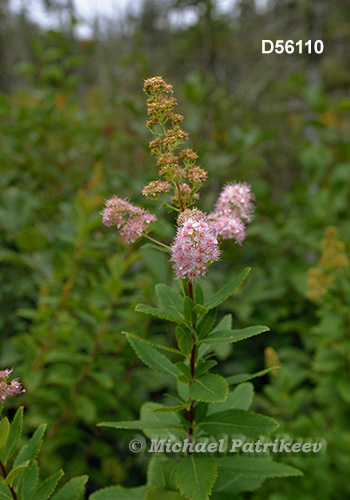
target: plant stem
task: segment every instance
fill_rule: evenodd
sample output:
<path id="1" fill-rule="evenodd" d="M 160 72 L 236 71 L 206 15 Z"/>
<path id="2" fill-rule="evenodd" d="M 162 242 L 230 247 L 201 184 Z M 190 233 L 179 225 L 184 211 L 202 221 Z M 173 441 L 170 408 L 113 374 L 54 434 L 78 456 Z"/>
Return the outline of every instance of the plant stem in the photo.
<path id="1" fill-rule="evenodd" d="M 194 404 L 192 401 L 188 414 L 188 419 L 190 426 L 188 434 L 188 440 L 191 445 L 193 442 L 193 424 L 195 415 L 194 410 Z M 195 366 L 196 344 L 196 337 L 192 334 L 194 342 L 190 358 L 191 384 L 194 379 L 195 371 Z M 193 285 L 192 281 L 189 281 L 189 296 L 193 302 L 194 299 L 193 290 Z M 189 448 L 189 454 L 192 454 L 192 450 Z M 193 328 L 196 329 L 196 324 L 193 324 Z"/>
<path id="2" fill-rule="evenodd" d="M 171 247 L 157 240 L 152 237 L 148 236 L 150 235 L 145 235 L 146 239 L 147 238 L 151 241 L 165 248 L 170 250 L 171 248 Z"/>
<path id="3" fill-rule="evenodd" d="M 0 460 L 0 468 L 2 472 L 2 473 L 5 480 L 7 476 L 7 471 L 5 465 Z M 9 488 L 13 498 L 13 500 L 17 500 L 17 496 L 15 491 L 9 484 L 8 487 Z"/>

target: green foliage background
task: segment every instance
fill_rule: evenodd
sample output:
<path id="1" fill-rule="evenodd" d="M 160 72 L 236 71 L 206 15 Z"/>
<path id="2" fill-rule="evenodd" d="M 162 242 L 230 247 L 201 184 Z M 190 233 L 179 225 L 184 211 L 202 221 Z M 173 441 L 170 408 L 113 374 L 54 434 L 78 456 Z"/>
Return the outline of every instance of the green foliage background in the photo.
<path id="1" fill-rule="evenodd" d="M 349 325 L 342 307 L 328 308 L 307 298 L 306 273 L 318 261 L 321 240 L 328 225 L 336 226 L 343 241 L 349 241 L 350 137 L 349 75 L 345 49 L 350 33 L 350 11 L 347 2 L 291 2 L 277 1 L 264 12 L 256 11 L 252 2 L 243 0 L 230 14 L 221 14 L 213 1 L 156 2 L 145 1 L 139 15 L 99 25 L 90 41 L 74 37 L 74 14 L 60 31 L 45 31 L 32 23 L 25 14 L 11 16 L 4 3 L 0 7 L 8 19 L 0 34 L 8 40 L 23 40 L 0 54 L 2 71 L 0 102 L 0 164 L 1 176 L 0 223 L 1 368 L 14 366 L 28 392 L 21 400 L 25 407 L 25 435 L 29 437 L 39 424 L 48 423 L 47 436 L 39 457 L 41 470 L 48 475 L 64 467 L 67 477 L 89 474 L 88 493 L 111 484 L 134 486 L 145 483 L 146 456 L 129 453 L 130 432 L 96 428 L 97 421 L 137 419 L 141 404 L 148 399 L 159 401 L 168 383 L 139 364 L 120 331 L 125 330 L 155 339 L 163 330 L 161 323 L 133 311 L 137 302 L 154 303 L 153 290 L 156 281 L 172 282 L 167 258 L 138 244 L 123 248 L 115 232 L 102 227 L 99 213 L 106 198 L 114 194 L 148 205 L 139 193 L 143 185 L 157 174 L 153 159 L 149 154 L 142 80 L 158 73 L 174 85 L 190 142 L 210 175 L 198 205 L 209 211 L 223 183 L 233 180 L 250 182 L 256 197 L 256 215 L 242 248 L 225 242 L 223 262 L 213 266 L 204 285 L 208 292 L 224 282 L 228 272 L 252 265 L 253 271 L 242 292 L 227 301 L 223 313 L 233 313 L 236 326 L 242 328 L 250 323 L 269 325 L 271 332 L 241 345 L 220 349 L 220 373 L 226 377 L 240 371 L 254 372 L 264 368 L 264 348 L 273 345 L 283 365 L 279 375 L 257 379 L 254 407 L 278 418 L 284 432 L 293 437 L 323 438 L 329 442 L 326 454 L 281 459 L 304 470 L 305 477 L 268 481 L 262 490 L 243 498 L 289 500 L 301 495 L 305 499 L 348 499 L 349 436 Z M 323 55 L 261 55 L 261 39 L 323 39 L 325 47 Z M 320 359 L 320 348 L 329 346 L 330 339 L 342 351 L 341 359 Z M 171 220 L 156 224 L 157 237 L 166 240 L 174 235 Z M 195 24 L 175 23 L 172 16 L 194 8 Z M 7 401 L 6 412 L 11 416 L 19 401 Z M 344 305 L 350 302 L 348 281 Z M 169 332 L 170 346 L 175 332 Z"/>

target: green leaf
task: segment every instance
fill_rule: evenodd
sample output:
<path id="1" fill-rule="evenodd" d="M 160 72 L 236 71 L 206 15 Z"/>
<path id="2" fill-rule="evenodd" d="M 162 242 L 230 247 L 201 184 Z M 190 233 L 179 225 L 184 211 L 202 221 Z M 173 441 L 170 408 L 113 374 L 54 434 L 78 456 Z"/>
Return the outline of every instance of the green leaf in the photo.
<path id="1" fill-rule="evenodd" d="M 178 343 L 179 348 L 185 355 L 189 356 L 192 350 L 194 343 L 194 342 L 193 338 L 191 334 L 185 331 L 180 327 L 177 327 L 177 336 L 179 336 Z M 182 330 L 182 335 L 180 336 L 181 332 Z"/>
<path id="2" fill-rule="evenodd" d="M 269 331 L 269 328 L 265 326 L 251 326 L 243 329 L 237 330 L 223 330 L 215 331 L 209 334 L 202 342 L 206 344 L 220 344 L 231 343 L 246 339 L 264 332 Z"/>
<path id="3" fill-rule="evenodd" d="M 197 305 L 203 305 L 204 299 L 203 291 L 201 286 L 200 286 L 198 282 L 195 282 L 194 285 L 194 304 Z"/>
<path id="4" fill-rule="evenodd" d="M 19 476 L 16 481 L 16 488 L 18 492 L 17 494 L 18 500 L 27 500 L 31 492 L 35 489 L 38 482 L 39 476 L 39 469 L 37 461 L 33 461 Z"/>
<path id="5" fill-rule="evenodd" d="M 59 471 L 52 475 L 41 483 L 31 495 L 28 500 L 46 500 L 50 498 L 59 481 L 64 474 L 62 470 Z"/>
<path id="6" fill-rule="evenodd" d="M 155 408 L 149 409 L 147 410 L 151 412 L 164 413 L 168 413 L 177 412 L 185 409 L 189 406 L 185 404 L 184 405 L 168 406 L 157 407 Z"/>
<path id="7" fill-rule="evenodd" d="M 225 285 L 211 297 L 209 301 L 205 305 L 209 310 L 219 305 L 225 301 L 229 297 L 233 294 L 244 281 L 248 275 L 251 269 L 246 267 L 239 275 L 234 277 Z"/>
<path id="8" fill-rule="evenodd" d="M 248 410 L 252 403 L 254 395 L 254 386 L 249 382 L 238 385 L 233 391 L 229 393 L 227 398 L 224 403 L 214 403 L 208 407 L 207 415 L 211 415 L 215 413 L 229 410 L 234 409 Z"/>
<path id="9" fill-rule="evenodd" d="M 9 488 L 5 485 L 0 483 L 0 500 L 13 500 L 13 496 L 12 495 L 10 492 Z"/>
<path id="10" fill-rule="evenodd" d="M 204 361 L 201 360 L 196 368 L 196 369 L 195 373 L 198 378 L 205 374 L 208 371 L 212 368 L 217 365 L 217 362 L 215 360 L 211 359 L 210 360 Z"/>
<path id="11" fill-rule="evenodd" d="M 158 454 L 153 454 L 149 462 L 147 470 L 147 486 L 152 487 L 154 486 L 165 485 L 165 481 L 164 472 L 162 465 L 164 460 L 166 460 L 162 455 Z"/>
<path id="12" fill-rule="evenodd" d="M 232 325 L 232 316 L 233 315 L 229 314 L 224 316 L 214 328 L 211 333 L 222 330 L 227 330 L 231 329 Z M 201 343 L 198 348 L 198 359 L 202 358 L 208 354 L 209 352 L 213 350 L 213 346 L 211 345 L 207 345 L 203 343 Z"/>
<path id="13" fill-rule="evenodd" d="M 211 374 L 207 374 L 194 380 L 191 384 L 189 390 L 189 394 L 190 398 L 198 401 L 209 402 L 216 402 L 225 401 L 228 393 L 228 386 L 224 378 L 218 375 Z"/>
<path id="14" fill-rule="evenodd" d="M 157 486 L 152 488 L 146 493 L 145 500 L 183 500 L 184 498 L 182 495 L 177 492 L 176 492 L 169 490 L 164 486 Z"/>
<path id="15" fill-rule="evenodd" d="M 267 458 L 232 456 L 229 457 L 221 457 L 217 459 L 217 463 L 219 470 L 225 469 L 232 474 L 241 474 L 247 476 L 261 478 L 281 477 L 298 476 L 304 475 L 301 471 L 288 465 L 275 462 Z"/>
<path id="16" fill-rule="evenodd" d="M 216 319 L 217 312 L 217 308 L 216 307 L 212 309 L 211 309 L 198 321 L 197 328 L 198 335 L 200 339 L 204 338 L 209 334 L 213 327 Z"/>
<path id="17" fill-rule="evenodd" d="M 276 365 L 252 374 L 245 374 L 247 373 L 233 375 L 226 378 L 226 381 L 231 385 L 236 384 L 247 381 L 253 379 L 257 377 L 263 376 L 271 371 L 277 369 L 281 369 L 279 368 L 281 367 Z"/>
<path id="18" fill-rule="evenodd" d="M 29 463 L 29 461 L 27 461 L 16 467 L 13 467 L 10 472 L 7 476 L 5 480 L 4 479 L 4 484 L 11 486 L 13 486 L 13 482 L 17 477 L 23 469 L 27 467 Z"/>
<path id="19" fill-rule="evenodd" d="M 156 348 L 170 352 L 181 355 L 182 357 L 183 353 L 177 349 L 165 346 L 162 345 L 148 340 L 131 333 L 123 331 L 121 333 L 124 335 L 129 336 L 139 341 Z"/>
<path id="20" fill-rule="evenodd" d="M 135 307 L 135 311 L 150 315 L 156 317 L 160 319 L 163 319 L 181 324 L 185 324 L 186 326 L 186 321 L 178 314 L 175 315 L 175 310 L 173 310 L 170 315 L 167 310 L 166 311 L 144 304 L 139 304 Z"/>
<path id="21" fill-rule="evenodd" d="M 144 343 L 137 338 L 132 337 L 128 334 L 127 338 L 130 344 L 139 358 L 148 366 L 155 371 L 161 374 L 169 376 L 173 376 L 177 377 L 180 373 L 176 365 L 171 362 L 167 357 L 160 353 L 155 349 L 151 346 Z"/>
<path id="22" fill-rule="evenodd" d="M 229 500 L 232 498 L 232 494 L 240 492 L 248 492 L 254 491 L 260 487 L 266 479 L 264 478 L 258 478 L 246 476 L 242 474 L 237 474 L 232 472 L 227 468 L 218 468 L 218 476 L 214 486 L 214 491 L 218 493 L 227 494 Z M 217 496 L 218 499 L 222 497 Z"/>
<path id="23" fill-rule="evenodd" d="M 207 313 L 209 311 L 207 307 L 204 307 L 204 306 L 200 304 L 196 304 L 193 308 L 193 312 L 196 314 L 202 315 Z"/>
<path id="24" fill-rule="evenodd" d="M 41 424 L 34 433 L 27 445 L 23 446 L 15 460 L 14 465 L 15 467 L 27 461 L 34 460 L 38 455 L 46 428 L 46 424 Z"/>
<path id="25" fill-rule="evenodd" d="M 174 290 L 168 286 L 164 284 L 157 284 L 155 287 L 155 291 L 158 303 L 159 308 L 165 311 L 169 311 L 169 315 L 174 313 L 180 317 L 181 317 L 181 313 L 183 305 L 183 296 L 178 293 Z"/>
<path id="26" fill-rule="evenodd" d="M 149 488 L 148 486 L 144 486 L 135 488 L 124 488 L 120 486 L 113 486 L 111 487 L 104 488 L 96 492 L 89 496 L 89 500 L 145 500 L 145 495 Z"/>
<path id="27" fill-rule="evenodd" d="M 2 448 L 6 444 L 10 429 L 10 424 L 8 419 L 6 418 L 8 417 L 5 417 L 1 420 L 0 425 L 0 448 Z"/>
<path id="28" fill-rule="evenodd" d="M 52 500 L 78 500 L 82 497 L 85 490 L 85 486 L 88 480 L 88 476 L 86 475 L 73 478 L 66 483 L 58 492 L 53 495 Z"/>
<path id="29" fill-rule="evenodd" d="M 183 309 L 184 315 L 189 324 L 192 325 L 195 323 L 196 319 L 196 315 L 194 311 L 193 312 L 194 305 L 192 300 L 188 297 L 184 297 L 183 302 Z"/>
<path id="30" fill-rule="evenodd" d="M 213 437 L 218 437 L 224 434 L 232 435 L 235 434 L 242 434 L 248 437 L 255 437 L 266 434 L 279 427 L 276 421 L 268 417 L 249 411 L 234 409 L 220 412 L 211 415 L 207 415 L 198 425 L 203 430 Z"/>
<path id="31" fill-rule="evenodd" d="M 168 428 L 179 429 L 179 417 L 174 413 L 153 413 L 148 410 L 162 406 L 156 403 L 146 403 L 141 407 L 140 420 L 112 422 L 102 422 L 97 424 L 98 426 L 111 427 L 119 429 L 170 429 Z"/>
<path id="32" fill-rule="evenodd" d="M 175 460 L 171 459 L 170 460 L 166 460 L 161 463 L 163 471 L 166 487 L 167 485 L 168 489 L 176 491 L 177 489 L 175 477 L 176 471 L 178 464 L 179 463 Z"/>
<path id="33" fill-rule="evenodd" d="M 17 411 L 11 425 L 6 444 L 0 451 L 0 457 L 1 461 L 5 464 L 11 458 L 15 451 L 17 447 L 19 440 L 21 436 L 23 419 L 23 407 L 20 407 Z"/>
<path id="34" fill-rule="evenodd" d="M 217 466 L 215 461 L 212 457 L 206 456 L 195 456 L 193 454 L 182 459 L 179 464 L 176 470 L 175 477 L 177 486 L 182 494 L 189 500 L 208 500 L 217 475 Z"/>

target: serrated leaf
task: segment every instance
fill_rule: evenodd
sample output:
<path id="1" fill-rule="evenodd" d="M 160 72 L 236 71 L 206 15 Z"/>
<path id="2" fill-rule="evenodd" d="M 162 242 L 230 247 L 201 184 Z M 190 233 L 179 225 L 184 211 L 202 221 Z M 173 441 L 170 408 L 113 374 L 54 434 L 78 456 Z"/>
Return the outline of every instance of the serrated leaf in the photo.
<path id="1" fill-rule="evenodd" d="M 23 446 L 15 460 L 14 465 L 15 467 L 27 461 L 34 460 L 38 455 L 46 428 L 46 424 L 41 424 L 34 433 L 27 445 Z"/>
<path id="2" fill-rule="evenodd" d="M 152 488 L 146 493 L 145 500 L 183 500 L 184 498 L 182 495 L 174 491 L 169 490 L 164 486 L 156 486 Z"/>
<path id="3" fill-rule="evenodd" d="M 232 456 L 229 457 L 221 457 L 217 459 L 217 463 L 219 470 L 226 469 L 230 471 L 230 473 L 242 474 L 247 476 L 261 478 L 281 477 L 298 476 L 304 475 L 301 471 L 288 465 L 275 462 L 267 458 Z"/>
<path id="4" fill-rule="evenodd" d="M 177 486 L 182 494 L 189 500 L 208 500 L 214 484 L 217 474 L 217 466 L 215 461 L 212 457 L 206 456 L 197 456 L 192 454 L 192 455 L 183 458 L 180 462 L 176 470 L 175 477 Z"/>
<path id="5" fill-rule="evenodd" d="M 155 287 L 155 291 L 158 303 L 158 307 L 165 311 L 169 311 L 170 315 L 175 312 L 180 318 L 183 304 L 183 296 L 178 293 L 174 290 L 168 286 L 164 284 L 157 284 Z"/>
<path id="6" fill-rule="evenodd" d="M 11 425 L 6 444 L 0 451 L 0 457 L 1 461 L 5 464 L 11 458 L 15 451 L 17 447 L 19 440 L 21 436 L 23 419 L 23 407 L 20 407 L 17 411 Z"/>
<path id="7" fill-rule="evenodd" d="M 9 488 L 5 485 L 0 483 L 0 500 L 13 500 L 13 496 L 12 495 L 10 492 Z"/>
<path id="8" fill-rule="evenodd" d="M 177 490 L 175 475 L 178 463 L 176 460 L 168 460 L 162 461 L 161 465 L 163 470 L 164 477 L 166 486 L 171 490 Z"/>
<path id="9" fill-rule="evenodd" d="M 187 320 L 190 325 L 194 324 L 196 320 L 196 316 L 193 310 L 194 306 L 193 302 L 190 298 L 186 296 L 183 300 L 183 311 L 185 319 Z"/>
<path id="10" fill-rule="evenodd" d="M 200 315 L 206 314 L 209 310 L 208 308 L 200 304 L 196 304 L 193 308 L 193 312 Z"/>
<path id="11" fill-rule="evenodd" d="M 190 398 L 198 401 L 209 402 L 214 402 L 225 401 L 228 393 L 228 385 L 223 377 L 215 374 L 207 374 L 194 380 L 191 384 L 189 390 L 189 394 Z"/>
<path id="12" fill-rule="evenodd" d="M 97 424 L 98 426 L 111 427 L 119 429 L 171 429 L 179 429 L 179 417 L 174 413 L 165 413 L 161 414 L 148 411 L 150 409 L 157 408 L 161 406 L 161 405 L 154 403 L 146 403 L 141 407 L 140 416 L 140 420 L 112 422 L 102 422 Z"/>
<path id="13" fill-rule="evenodd" d="M 138 339 L 128 335 L 127 338 L 130 344 L 139 358 L 150 368 L 156 372 L 164 375 L 177 377 L 180 373 L 179 369 L 167 357 L 160 353 L 153 347 L 144 343 Z"/>
<path id="14" fill-rule="evenodd" d="M 178 341 L 178 344 L 179 348 L 184 354 L 189 356 L 192 350 L 194 343 L 193 337 L 188 333 L 184 331 L 183 330 L 183 334 L 181 337 Z"/>
<path id="15" fill-rule="evenodd" d="M 204 299 L 203 291 L 201 286 L 200 286 L 198 282 L 195 282 L 194 285 L 194 304 L 197 305 L 203 305 Z"/>
<path id="16" fill-rule="evenodd" d="M 18 492 L 17 494 L 18 500 L 27 500 L 31 492 L 35 489 L 38 482 L 39 476 L 38 463 L 34 460 L 19 476 L 16 481 L 16 487 Z"/>
<path id="17" fill-rule="evenodd" d="M 232 328 L 232 316 L 233 315 L 229 314 L 224 316 L 214 328 L 211 333 L 221 330 L 228 330 Z M 213 350 L 213 346 L 207 344 L 201 343 L 198 348 L 198 359 L 199 359 L 205 356 L 211 351 Z"/>
<path id="18" fill-rule="evenodd" d="M 22 470 L 28 466 L 29 462 L 30 461 L 27 461 L 16 467 L 13 467 L 9 473 L 4 481 L 4 484 L 9 486 L 13 486 L 13 482 L 22 471 Z"/>
<path id="19" fill-rule="evenodd" d="M 145 495 L 149 488 L 148 486 L 144 486 L 135 488 L 124 488 L 120 486 L 113 486 L 111 487 L 104 488 L 96 492 L 89 496 L 89 500 L 145 500 Z"/>
<path id="20" fill-rule="evenodd" d="M 154 486 L 165 485 L 164 471 L 163 470 L 162 463 L 164 460 L 164 456 L 157 454 L 153 454 L 149 462 L 147 470 L 147 486 L 152 487 Z"/>
<path id="21" fill-rule="evenodd" d="M 0 448 L 2 448 L 6 444 L 8 437 L 10 429 L 10 424 L 8 419 L 6 418 L 8 417 L 5 417 L 1 420 L 0 425 Z"/>
<path id="22" fill-rule="evenodd" d="M 233 391 L 229 393 L 227 398 L 224 403 L 214 403 L 208 407 L 207 415 L 211 415 L 215 413 L 229 410 L 234 409 L 248 410 L 253 402 L 254 392 L 254 387 L 251 383 L 247 382 L 248 383 L 243 383 L 237 386 Z"/>
<path id="23" fill-rule="evenodd" d="M 220 344 L 231 343 L 243 340 L 267 331 L 269 331 L 269 327 L 257 325 L 259 326 L 252 326 L 237 330 L 223 330 L 215 331 L 209 334 L 202 342 L 206 344 L 213 344 L 217 345 Z"/>
<path id="24" fill-rule="evenodd" d="M 78 500 L 82 496 L 85 491 L 85 486 L 88 480 L 87 474 L 82 476 L 76 477 L 71 479 L 57 492 L 53 495 L 52 500 Z"/>
<path id="25" fill-rule="evenodd" d="M 31 495 L 28 500 L 46 500 L 50 498 L 59 481 L 64 474 L 62 470 L 59 471 L 52 475 L 41 483 Z"/>
<path id="26" fill-rule="evenodd" d="M 217 309 L 216 307 L 212 309 L 211 309 L 198 321 L 197 328 L 198 335 L 200 339 L 202 339 L 206 337 L 211 331 L 214 325 L 216 318 L 217 313 Z"/>
<path id="27" fill-rule="evenodd" d="M 150 306 L 146 304 L 139 304 L 135 307 L 135 311 L 150 315 L 158 318 L 178 323 L 183 325 L 187 323 L 186 322 L 180 315 L 171 314 L 170 314 L 166 311 Z"/>
<path id="28" fill-rule="evenodd" d="M 214 486 L 214 491 L 218 493 L 227 494 L 228 496 L 227 498 L 231 500 L 233 494 L 240 492 L 248 492 L 254 491 L 262 485 L 266 478 L 258 478 L 246 476 L 242 474 L 234 473 L 230 469 L 226 468 L 218 468 L 218 476 Z M 217 498 L 222 498 L 218 496 Z"/>
<path id="29" fill-rule="evenodd" d="M 213 295 L 205 305 L 209 309 L 216 307 L 222 303 L 235 292 L 238 288 L 244 281 L 248 275 L 251 269 L 246 267 L 239 275 L 234 277 L 225 285 Z"/>
<path id="30" fill-rule="evenodd" d="M 249 411 L 234 409 L 208 415 L 198 424 L 200 428 L 213 437 L 219 437 L 225 434 L 231 435 L 238 434 L 242 434 L 248 437 L 255 437 L 266 434 L 279 427 L 276 421 L 268 417 Z"/>
<path id="31" fill-rule="evenodd" d="M 277 369 L 281 369 L 279 368 L 281 367 L 276 365 L 252 374 L 245 374 L 247 373 L 233 375 L 228 377 L 226 377 L 226 381 L 231 385 L 236 384 L 247 381 L 253 379 L 257 377 L 263 376 L 271 371 Z"/>
<path id="32" fill-rule="evenodd" d="M 156 348 L 177 354 L 183 356 L 183 353 L 177 349 L 169 347 L 150 341 L 139 336 L 128 332 L 122 331 L 121 333 L 124 335 L 129 336 L 139 341 Z"/>
<path id="33" fill-rule="evenodd" d="M 200 377 L 203 375 L 212 368 L 217 365 L 217 362 L 215 360 L 211 359 L 212 360 L 202 361 L 200 362 L 196 368 L 195 375 L 196 373 L 196 377 Z"/>
<path id="34" fill-rule="evenodd" d="M 168 406 L 158 407 L 150 409 L 147 410 L 151 412 L 164 413 L 168 413 L 177 412 L 185 409 L 189 406 L 185 404 L 184 405 Z"/>

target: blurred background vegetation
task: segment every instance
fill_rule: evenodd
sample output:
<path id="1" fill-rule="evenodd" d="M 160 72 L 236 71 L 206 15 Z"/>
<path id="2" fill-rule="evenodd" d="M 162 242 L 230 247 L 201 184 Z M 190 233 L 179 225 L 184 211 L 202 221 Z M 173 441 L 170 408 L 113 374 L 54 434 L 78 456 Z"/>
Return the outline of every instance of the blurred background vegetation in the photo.
<path id="1" fill-rule="evenodd" d="M 272 332 L 233 349 L 220 349 L 222 375 L 256 371 L 271 363 L 281 363 L 281 371 L 256 381 L 255 408 L 277 417 L 283 432 L 294 438 L 326 439 L 328 451 L 317 456 L 276 457 L 303 469 L 305 477 L 267 482 L 262 490 L 245 494 L 244 498 L 278 500 L 349 499 L 350 454 L 350 277 L 349 273 L 350 129 L 350 3 L 346 0 L 270 0 L 263 4 L 248 0 L 238 0 L 223 12 L 220 0 L 143 0 L 137 10 L 126 9 L 119 17 L 94 19 L 88 36 L 78 36 L 79 16 L 74 0 L 35 0 L 49 14 L 57 18 L 57 29 L 46 29 L 32 21 L 29 2 L 14 11 L 9 0 L 0 0 L 0 183 L 0 297 L 0 367 L 14 367 L 27 389 L 24 399 L 27 437 L 42 422 L 49 423 L 48 437 L 40 456 L 41 468 L 48 474 L 63 466 L 68 476 L 89 473 L 89 493 L 109 484 L 143 485 L 147 456 L 133 456 L 128 449 L 130 432 L 100 430 L 97 421 L 136 418 L 141 404 L 149 398 L 159 402 L 170 383 L 139 364 L 120 332 L 124 330 L 151 337 L 165 331 L 162 324 L 133 312 L 136 302 L 152 302 L 154 283 L 174 280 L 165 257 L 138 244 L 123 248 L 115 231 L 102 227 L 100 214 L 104 200 L 114 194 L 144 204 L 139 190 L 158 173 L 153 159 L 148 152 L 149 135 L 145 126 L 146 112 L 142 85 L 145 78 L 159 74 L 173 84 L 191 147 L 198 151 L 201 164 L 210 174 L 198 204 L 209 211 L 222 185 L 231 180 L 250 182 L 256 197 L 256 214 L 242 248 L 226 241 L 222 263 L 213 265 L 204 285 L 208 293 L 228 276 L 249 264 L 254 269 L 240 293 L 227 302 L 227 312 L 233 312 L 237 326 L 266 323 Z M 261 39 L 323 40 L 324 54 L 261 55 Z M 169 219 L 154 226 L 158 238 L 167 241 L 175 234 Z M 7 412 L 11 414 L 19 401 L 7 402 Z M 325 248 L 332 248 L 331 257 L 324 257 Z M 168 331 L 168 342 L 172 344 L 174 332 Z"/>

